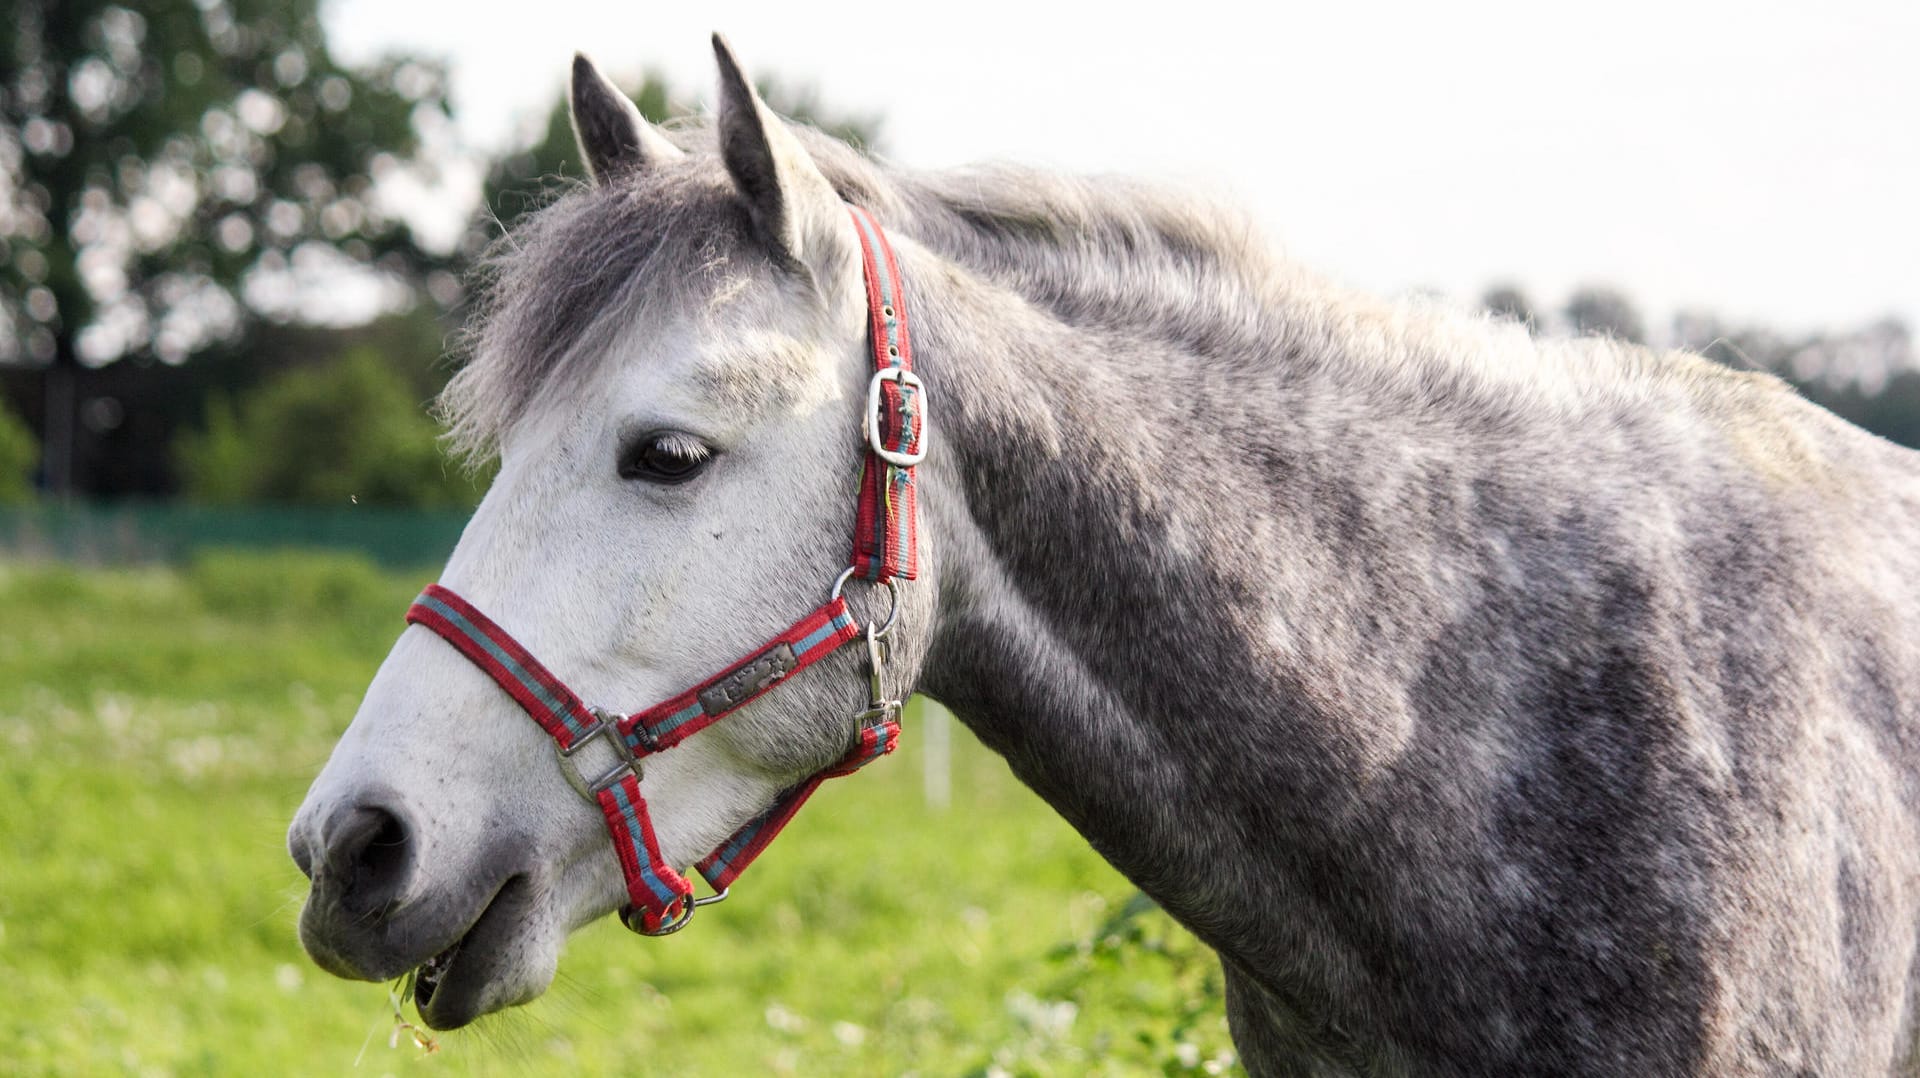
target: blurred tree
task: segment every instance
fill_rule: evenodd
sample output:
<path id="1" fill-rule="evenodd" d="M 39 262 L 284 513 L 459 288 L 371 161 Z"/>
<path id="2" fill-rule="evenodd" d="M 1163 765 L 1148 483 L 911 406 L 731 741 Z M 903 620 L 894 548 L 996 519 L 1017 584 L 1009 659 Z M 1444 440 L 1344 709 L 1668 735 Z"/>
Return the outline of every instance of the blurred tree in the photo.
<path id="1" fill-rule="evenodd" d="M 1768 371 L 1789 381 L 1804 397 L 1862 428 L 1903 445 L 1920 449 L 1920 356 L 1912 329 L 1898 316 L 1886 316 L 1849 330 L 1791 335 L 1764 326 L 1729 323 L 1710 311 L 1687 309 L 1674 314 L 1670 335 L 1672 344 L 1738 369 Z M 1584 288 L 1568 299 L 1567 316 L 1583 332 L 1608 332 L 1625 339 L 1640 340 L 1641 325 L 1637 311 L 1624 295 L 1605 288 Z M 1489 310 L 1500 310 L 1502 296 L 1519 290 L 1503 285 L 1489 288 L 1482 302 Z"/>
<path id="2" fill-rule="evenodd" d="M 182 436 L 177 448 L 186 495 L 215 505 L 262 501 L 335 506 L 355 504 L 436 508 L 475 505 L 482 485 L 447 463 L 437 444 L 438 426 L 426 413 L 416 392 L 374 347 L 357 346 L 336 362 L 294 370 L 269 380 L 235 403 L 218 396 L 209 406 L 204 430 Z"/>
<path id="3" fill-rule="evenodd" d="M 37 445 L 30 430 L 0 401 L 0 505 L 21 503 L 31 499 L 32 489 L 29 478 L 38 456 Z"/>
<path id="4" fill-rule="evenodd" d="M 1899 444 L 1920 449 L 1920 372 L 1909 368 L 1892 376 L 1878 389 L 1870 392 L 1856 383 L 1839 384 L 1823 381 L 1795 383 L 1805 396 L 1848 421 Z"/>
<path id="5" fill-rule="evenodd" d="M 476 257 L 495 237 L 511 229 L 524 214 L 548 203 L 568 182 L 583 182 L 587 175 L 572 129 L 567 98 L 563 92 L 548 109 L 544 124 L 530 139 L 493 161 L 483 183 L 483 210 L 463 242 L 463 252 Z M 794 90 L 771 80 L 758 85 L 763 98 L 778 114 L 810 125 L 857 148 L 870 149 L 877 147 L 881 121 L 875 116 L 840 116 L 822 104 L 811 89 Z M 648 72 L 637 91 L 630 94 L 644 117 L 657 124 L 694 115 L 692 107 L 677 103 L 662 76 Z"/>
<path id="6" fill-rule="evenodd" d="M 1792 348 L 1779 333 L 1757 326 L 1731 326 L 1714 313 L 1698 310 L 1682 310 L 1673 316 L 1671 338 L 1673 346 L 1695 352 L 1732 368 L 1744 370 L 1783 371 Z"/>
<path id="7" fill-rule="evenodd" d="M 1675 347 L 1702 354 L 1726 362 L 1721 356 L 1709 355 L 1710 351 L 1727 336 L 1730 330 L 1716 313 L 1700 309 L 1688 308 L 1676 311 L 1671 320 L 1670 339 Z"/>
<path id="8" fill-rule="evenodd" d="M 365 268 L 396 277 L 419 277 L 438 263 L 371 194 L 379 177 L 417 165 L 420 133 L 447 113 L 443 72 L 432 63 L 396 56 L 367 71 L 344 68 L 329 53 L 314 0 L 16 0 L 0 24 L 0 282 L 0 362 L 31 363 L 45 368 L 43 431 L 48 488 L 63 492 L 81 484 L 72 467 L 82 372 L 125 356 L 176 363 L 241 332 L 261 313 L 292 316 L 290 282 Z"/>
<path id="9" fill-rule="evenodd" d="M 1849 331 L 1812 336 L 1798 343 L 1783 363 L 1784 371 L 1798 381 L 1819 381 L 1834 386 L 1857 386 L 1870 394 L 1879 392 L 1898 371 L 1911 366 L 1913 358 L 1913 338 L 1905 323 L 1896 317 L 1888 316 Z"/>
<path id="10" fill-rule="evenodd" d="M 1536 310 L 1524 292 L 1516 285 L 1503 283 L 1492 286 L 1482 295 L 1481 304 L 1484 309 L 1496 316 L 1522 324 L 1532 330 L 1540 329 Z"/>
<path id="11" fill-rule="evenodd" d="M 1563 314 L 1575 335 L 1604 335 L 1635 343 L 1646 343 L 1645 326 L 1638 311 L 1627 297 L 1617 290 L 1603 286 L 1585 286 L 1574 290 L 1566 304 Z"/>

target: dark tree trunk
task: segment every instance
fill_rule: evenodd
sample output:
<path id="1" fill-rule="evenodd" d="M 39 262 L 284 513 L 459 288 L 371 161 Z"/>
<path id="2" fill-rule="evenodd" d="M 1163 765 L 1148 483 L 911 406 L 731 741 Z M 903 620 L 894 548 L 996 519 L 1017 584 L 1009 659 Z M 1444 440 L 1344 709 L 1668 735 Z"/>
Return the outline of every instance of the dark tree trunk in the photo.
<path id="1" fill-rule="evenodd" d="M 46 492 L 56 498 L 70 498 L 80 486 L 77 413 L 78 389 L 81 371 L 73 347 L 72 335 L 63 329 L 58 336 L 55 355 L 44 376 L 44 407 L 42 431 L 43 472 Z"/>

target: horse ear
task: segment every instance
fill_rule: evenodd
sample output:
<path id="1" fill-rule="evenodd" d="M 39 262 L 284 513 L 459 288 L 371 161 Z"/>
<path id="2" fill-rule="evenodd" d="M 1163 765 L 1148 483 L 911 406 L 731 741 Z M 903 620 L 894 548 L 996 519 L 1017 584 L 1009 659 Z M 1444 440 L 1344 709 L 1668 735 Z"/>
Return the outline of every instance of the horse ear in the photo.
<path id="1" fill-rule="evenodd" d="M 606 78 L 584 54 L 576 53 L 572 68 L 570 94 L 571 119 L 580 151 L 596 184 L 604 186 L 620 173 L 639 170 L 684 155 L 642 116 L 635 104 Z"/>
<path id="2" fill-rule="evenodd" d="M 722 35 L 712 36 L 720 73 L 719 136 L 723 160 L 762 238 L 780 261 L 821 274 L 837 247 L 843 246 L 850 220 L 838 194 L 787 125 L 767 108 L 743 73 Z"/>

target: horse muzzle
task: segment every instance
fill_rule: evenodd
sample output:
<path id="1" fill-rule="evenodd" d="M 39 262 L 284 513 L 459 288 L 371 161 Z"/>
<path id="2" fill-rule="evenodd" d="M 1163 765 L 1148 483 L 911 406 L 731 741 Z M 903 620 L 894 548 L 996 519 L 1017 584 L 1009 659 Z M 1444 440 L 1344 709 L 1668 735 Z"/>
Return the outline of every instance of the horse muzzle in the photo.
<path id="1" fill-rule="evenodd" d="M 300 940 L 311 958 L 323 969 L 341 978 L 380 982 L 417 970 L 413 991 L 422 1016 L 433 1028 L 452 1029 L 488 1012 L 537 996 L 550 980 L 558 947 L 539 946 L 534 874 L 517 859 L 527 844 L 499 838 L 474 854 L 466 867 L 443 873 L 430 870 L 427 845 L 402 798 L 368 793 L 296 817 L 288 838 L 290 855 L 313 883 L 300 919 Z"/>
<path id="2" fill-rule="evenodd" d="M 312 885 L 300 922 L 301 941 L 314 961 L 329 972 L 345 978 L 378 981 L 395 977 L 438 949 L 432 945 L 448 930 L 429 921 L 456 922 L 456 918 L 427 916 L 429 904 L 415 901 L 413 884 L 419 875 L 420 842 L 408 814 L 397 798 L 373 796 L 335 804 L 311 817 L 304 811 L 289 830 L 288 851 Z"/>

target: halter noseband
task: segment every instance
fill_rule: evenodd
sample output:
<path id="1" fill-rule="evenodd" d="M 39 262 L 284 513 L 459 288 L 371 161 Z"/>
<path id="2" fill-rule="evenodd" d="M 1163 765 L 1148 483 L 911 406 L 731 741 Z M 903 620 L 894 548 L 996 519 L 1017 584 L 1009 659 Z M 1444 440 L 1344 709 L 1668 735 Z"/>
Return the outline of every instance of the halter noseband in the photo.
<path id="1" fill-rule="evenodd" d="M 434 630 L 491 677 L 554 740 L 561 771 L 579 793 L 603 811 L 625 879 L 630 904 L 621 910 L 622 923 L 642 935 L 666 935 L 685 926 L 698 906 L 723 900 L 731 884 L 787 824 L 822 781 L 849 773 L 893 750 L 899 737 L 900 701 L 881 692 L 887 640 L 898 613 L 897 579 L 917 576 L 916 465 L 924 457 L 927 426 L 924 385 L 911 369 L 911 348 L 898 266 L 884 232 L 864 209 L 849 206 L 861 242 L 875 372 L 869 385 L 861 432 L 868 449 L 860 483 L 851 566 L 833 583 L 827 601 L 744 658 L 703 682 L 645 710 L 625 715 L 588 705 L 499 626 L 448 588 L 430 584 L 407 612 L 407 621 Z M 640 787 L 644 758 L 675 746 L 863 634 L 868 644 L 869 706 L 857 715 L 861 728 L 841 761 L 789 789 L 696 865 L 717 894 L 697 900 L 686 877 L 663 860 Z M 883 624 L 862 629 L 841 593 L 847 581 L 855 577 L 887 587 L 892 606 Z M 609 763 L 597 772 L 582 770 L 578 755 L 596 740 L 606 742 Z"/>

